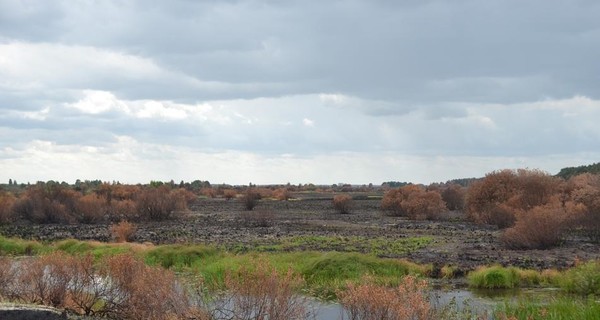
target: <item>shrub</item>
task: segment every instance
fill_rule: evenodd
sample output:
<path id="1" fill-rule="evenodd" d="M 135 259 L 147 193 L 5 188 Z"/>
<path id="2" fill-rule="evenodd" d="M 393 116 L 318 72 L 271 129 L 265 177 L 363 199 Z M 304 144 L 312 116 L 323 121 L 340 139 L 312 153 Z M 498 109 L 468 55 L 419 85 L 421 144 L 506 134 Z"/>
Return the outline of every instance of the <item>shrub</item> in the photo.
<path id="1" fill-rule="evenodd" d="M 264 227 L 268 227 L 272 226 L 274 221 L 275 215 L 272 211 L 264 210 L 260 210 L 256 211 L 244 211 L 240 214 L 243 224 L 247 226 Z"/>
<path id="2" fill-rule="evenodd" d="M 287 188 L 278 188 L 280 189 L 276 189 L 273 193 L 273 196 L 278 200 L 282 201 L 286 201 L 290 199 L 291 198 L 291 194 L 288 190 Z"/>
<path id="3" fill-rule="evenodd" d="M 485 178 L 472 184 L 467 191 L 465 208 L 470 219 L 478 223 L 495 225 L 502 229 L 512 226 L 516 220 L 515 213 L 520 210 L 529 210 L 537 206 L 545 205 L 558 193 L 560 186 L 560 180 L 544 172 L 537 170 L 517 169 L 519 170 L 504 170 L 488 173 Z"/>
<path id="4" fill-rule="evenodd" d="M 236 198 L 237 194 L 237 192 L 233 189 L 225 189 L 223 192 L 223 196 L 226 200 L 230 200 Z"/>
<path id="5" fill-rule="evenodd" d="M 585 206 L 585 208 L 577 218 L 575 222 L 577 226 L 585 232 L 593 242 L 600 242 L 600 175 L 583 174 L 571 178 L 567 184 L 563 201 L 572 201 L 578 204 Z"/>
<path id="6" fill-rule="evenodd" d="M 141 220 L 140 215 L 138 212 L 136 204 L 133 200 L 119 200 L 117 201 L 112 201 L 110 206 L 108 208 L 109 219 L 114 222 L 119 221 L 125 220 L 130 221 L 137 221 Z"/>
<path id="7" fill-rule="evenodd" d="M 59 308 L 65 307 L 67 302 L 69 284 L 71 279 L 70 268 L 73 262 L 73 258 L 63 253 L 57 252 L 45 256 L 23 260 L 21 261 L 12 283 L 11 290 L 8 295 L 12 300 L 20 302 L 46 305 Z"/>
<path id="8" fill-rule="evenodd" d="M 75 204 L 80 194 L 63 186 L 54 183 L 50 184 L 40 183 L 27 189 L 19 198 L 16 202 L 13 208 L 18 217 L 37 223 L 68 223 L 74 220 L 72 213 L 75 208 Z"/>
<path id="9" fill-rule="evenodd" d="M 260 194 L 256 191 L 254 189 L 248 188 L 245 193 L 241 199 L 241 200 L 244 205 L 245 210 L 250 211 L 254 209 L 254 208 L 258 203 L 258 202 L 261 198 Z"/>
<path id="10" fill-rule="evenodd" d="M 343 195 L 338 195 L 334 196 L 333 201 L 333 206 L 338 212 L 342 214 L 346 214 L 350 213 L 350 210 L 352 206 L 352 198 L 350 195 L 342 194 Z"/>
<path id="11" fill-rule="evenodd" d="M 82 223 L 95 223 L 104 220 L 106 215 L 106 203 L 103 199 L 98 196 L 94 194 L 88 194 L 90 195 L 83 196 L 78 199 L 75 205 L 75 215 L 77 220 Z"/>
<path id="12" fill-rule="evenodd" d="M 0 191 L 0 225 L 5 224 L 11 223 L 14 219 L 13 207 L 15 203 L 16 199 L 12 194 Z"/>
<path id="13" fill-rule="evenodd" d="M 141 219 L 145 219 L 155 221 L 162 221 L 172 218 L 177 211 L 187 210 L 187 202 L 190 197 L 184 189 L 179 189 L 172 192 L 167 186 L 161 186 L 159 187 L 150 187 L 142 190 L 135 196 L 136 207 Z"/>
<path id="14" fill-rule="evenodd" d="M 439 218 L 440 214 L 447 211 L 446 205 L 438 192 L 432 191 L 427 191 L 420 187 L 415 185 L 409 185 L 386 192 L 382 201 L 382 208 L 394 216 L 405 216 L 411 219 L 429 219 L 431 220 Z"/>
<path id="15" fill-rule="evenodd" d="M 255 268 L 243 266 L 236 272 L 228 272 L 225 276 L 225 287 L 227 294 L 224 304 L 225 308 L 229 308 L 236 319 L 270 319 L 274 320 L 297 319 L 306 319 L 309 314 L 309 304 L 306 298 L 296 294 L 303 282 L 301 277 L 293 273 L 291 269 L 284 273 L 280 273 L 266 261 L 260 260 L 253 264 Z M 220 310 L 213 310 L 214 318 L 219 318 Z"/>
<path id="16" fill-rule="evenodd" d="M 509 248 L 514 249 L 547 249 L 559 244 L 563 233 L 568 225 L 568 220 L 574 215 L 577 208 L 571 206 L 563 207 L 557 202 L 543 206 L 539 206 L 526 211 L 517 211 L 516 216 L 516 223 L 511 227 L 505 230 L 501 237 L 501 241 Z"/>
<path id="17" fill-rule="evenodd" d="M 446 203 L 447 210 L 463 210 L 465 202 L 465 195 L 466 193 L 465 188 L 457 184 L 452 184 L 444 189 L 441 193 L 442 200 Z"/>
<path id="18" fill-rule="evenodd" d="M 356 320 L 368 320 L 372 319 L 395 320 L 429 319 L 431 316 L 431 308 L 428 298 L 426 281 L 417 280 L 414 276 L 405 276 L 397 288 L 390 288 L 374 284 L 371 280 L 363 278 L 363 284 L 358 285 L 350 283 L 346 289 L 337 293 L 340 299 L 340 303 L 345 309 L 349 319 Z"/>
<path id="19" fill-rule="evenodd" d="M 115 225 L 111 225 L 109 229 L 112 236 L 116 242 L 128 242 L 132 240 L 134 235 L 137 230 L 135 224 L 126 221 L 122 221 Z"/>
<path id="20" fill-rule="evenodd" d="M 147 266 L 141 261 L 130 255 L 119 255 L 106 258 L 101 266 L 100 273 L 107 280 L 105 285 L 110 293 L 104 301 L 105 314 L 110 317 L 124 319 L 178 319 L 185 318 L 190 309 L 189 298 L 176 280 L 173 272 L 160 268 Z"/>

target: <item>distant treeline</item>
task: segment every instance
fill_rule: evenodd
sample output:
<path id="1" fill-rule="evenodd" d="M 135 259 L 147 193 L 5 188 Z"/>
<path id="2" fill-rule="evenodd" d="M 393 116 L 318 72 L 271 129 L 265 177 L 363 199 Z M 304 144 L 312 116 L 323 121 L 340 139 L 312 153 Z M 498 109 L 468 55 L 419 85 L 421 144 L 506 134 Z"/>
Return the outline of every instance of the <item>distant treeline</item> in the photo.
<path id="1" fill-rule="evenodd" d="M 574 176 L 585 173 L 598 174 L 600 174 L 600 161 L 599 163 L 595 163 L 590 165 L 585 165 L 574 167 L 568 167 L 561 169 L 557 175 L 555 175 L 564 179 L 568 179 Z"/>

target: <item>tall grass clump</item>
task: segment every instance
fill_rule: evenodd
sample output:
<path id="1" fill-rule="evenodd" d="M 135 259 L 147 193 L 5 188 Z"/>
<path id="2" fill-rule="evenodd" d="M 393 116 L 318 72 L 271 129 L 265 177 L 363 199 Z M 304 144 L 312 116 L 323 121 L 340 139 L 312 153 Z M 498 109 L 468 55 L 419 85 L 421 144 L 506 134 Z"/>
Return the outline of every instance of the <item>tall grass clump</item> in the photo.
<path id="1" fill-rule="evenodd" d="M 8 255 L 12 256 L 21 255 L 34 255 L 49 251 L 47 247 L 36 241 L 27 240 L 12 238 L 7 238 L 0 235 L 0 256 Z"/>
<path id="2" fill-rule="evenodd" d="M 217 260 L 218 251 L 216 248 L 202 245 L 163 245 L 149 250 L 145 255 L 145 261 L 152 265 L 159 265 L 165 268 L 174 268 L 177 270 L 181 270 L 188 267 L 199 266 L 206 264 L 208 259 L 213 260 Z"/>
<path id="3" fill-rule="evenodd" d="M 468 276 L 469 285 L 472 287 L 486 289 L 503 289 L 514 288 L 519 285 L 519 276 L 516 268 L 506 268 L 499 266 L 492 266 L 488 267 L 481 267 L 469 273 Z"/>
<path id="4" fill-rule="evenodd" d="M 590 261 L 576 266 L 564 272 L 559 281 L 560 287 L 568 292 L 585 295 L 593 294 L 600 295 L 600 261 Z"/>

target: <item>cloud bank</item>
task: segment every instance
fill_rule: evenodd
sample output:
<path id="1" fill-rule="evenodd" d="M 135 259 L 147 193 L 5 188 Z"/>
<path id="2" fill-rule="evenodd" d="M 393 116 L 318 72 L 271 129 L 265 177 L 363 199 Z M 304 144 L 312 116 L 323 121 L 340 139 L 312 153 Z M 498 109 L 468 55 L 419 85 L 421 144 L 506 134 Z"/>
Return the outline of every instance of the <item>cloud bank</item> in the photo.
<path id="1" fill-rule="evenodd" d="M 378 183 L 389 180 L 428 182 L 482 175 L 494 169 L 522 167 L 539 168 L 555 173 L 562 167 L 597 162 L 600 151 L 600 93 L 597 58 L 600 53 L 600 5 L 594 1 L 418 1 L 279 2 L 265 1 L 113 1 L 93 2 L 1 0 L 0 5 L 0 166 L 4 169 L 0 179 L 17 181 L 94 179 L 146 182 L 151 179 L 206 180 L 217 183 Z"/>

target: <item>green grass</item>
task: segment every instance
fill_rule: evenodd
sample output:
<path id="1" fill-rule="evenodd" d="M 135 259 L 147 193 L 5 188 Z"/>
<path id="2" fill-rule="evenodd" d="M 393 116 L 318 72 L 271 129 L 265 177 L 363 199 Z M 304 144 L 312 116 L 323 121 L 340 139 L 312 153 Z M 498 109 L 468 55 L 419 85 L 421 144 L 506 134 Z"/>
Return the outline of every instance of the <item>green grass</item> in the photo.
<path id="1" fill-rule="evenodd" d="M 241 245 L 230 248 L 232 251 L 239 252 L 257 251 L 262 252 L 285 251 L 328 251 L 365 253 L 383 257 L 389 257 L 400 256 L 417 250 L 426 247 L 434 240 L 430 237 L 415 237 L 396 239 L 391 239 L 382 237 L 372 238 L 356 236 L 296 236 L 281 239 L 275 242 L 267 243 L 258 242 L 248 245 Z"/>
<path id="2" fill-rule="evenodd" d="M 473 271 L 468 274 L 468 280 L 471 287 L 486 289 L 499 289 L 514 288 L 519 285 L 519 277 L 516 268 L 506 268 L 499 266 L 492 266 L 488 267 L 483 267 Z"/>
<path id="3" fill-rule="evenodd" d="M 596 320 L 600 319 L 600 303 L 592 299 L 583 300 L 575 299 L 572 297 L 564 296 L 549 302 L 543 303 L 532 301 L 519 301 L 517 304 L 508 302 L 500 305 L 496 308 L 496 318 L 503 319 L 514 317 L 517 319 L 538 320 L 568 320 L 572 319 L 585 320 Z"/>
<path id="4" fill-rule="evenodd" d="M 481 267 L 469 273 L 467 277 L 470 286 L 475 288 L 486 289 L 507 289 L 519 287 L 532 287 L 536 286 L 549 287 L 557 287 L 564 274 L 555 270 L 545 270 L 541 272 L 534 270 L 523 269 L 515 267 L 504 267 L 495 265 L 493 266 Z"/>
<path id="5" fill-rule="evenodd" d="M 585 295 L 593 294 L 600 295 L 600 261 L 589 261 L 589 262 L 579 265 L 568 270 L 563 273 L 558 281 L 561 288 L 568 292 Z"/>
<path id="6" fill-rule="evenodd" d="M 37 241 L 19 239 L 15 238 L 7 238 L 0 235 L 0 257 L 5 255 L 9 256 L 28 255 L 36 255 L 51 251 L 50 248 Z"/>
<path id="7" fill-rule="evenodd" d="M 179 270 L 192 267 L 196 268 L 209 260 L 214 259 L 218 255 L 218 251 L 215 247 L 211 247 L 202 245 L 162 245 L 149 250 L 145 254 L 145 261 L 150 264 L 156 265 L 160 265 L 165 268 L 172 268 Z"/>

